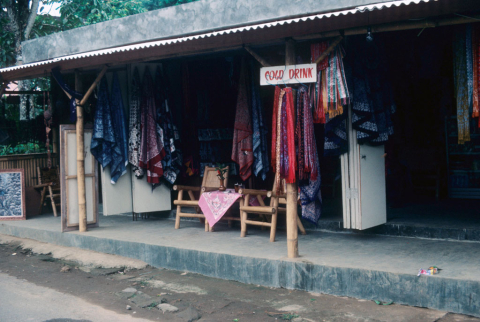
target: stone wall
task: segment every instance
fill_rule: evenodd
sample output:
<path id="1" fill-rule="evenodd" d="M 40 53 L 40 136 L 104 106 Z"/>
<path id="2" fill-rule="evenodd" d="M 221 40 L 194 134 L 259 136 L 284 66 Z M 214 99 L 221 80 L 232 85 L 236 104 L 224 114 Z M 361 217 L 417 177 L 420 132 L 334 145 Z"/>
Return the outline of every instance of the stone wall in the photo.
<path id="1" fill-rule="evenodd" d="M 22 211 L 22 194 L 21 173 L 0 173 L 0 217 L 14 217 L 16 216 L 21 217 L 23 212 Z"/>

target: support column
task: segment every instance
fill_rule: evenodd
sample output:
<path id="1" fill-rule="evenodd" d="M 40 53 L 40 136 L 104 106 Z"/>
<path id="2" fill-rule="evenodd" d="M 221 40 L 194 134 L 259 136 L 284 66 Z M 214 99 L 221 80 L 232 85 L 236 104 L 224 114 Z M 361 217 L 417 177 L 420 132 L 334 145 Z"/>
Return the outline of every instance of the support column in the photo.
<path id="1" fill-rule="evenodd" d="M 87 229 L 86 204 L 85 182 L 84 145 L 84 128 L 83 107 L 81 104 L 80 100 L 76 100 L 76 111 L 77 115 L 76 126 L 76 133 L 77 155 L 77 176 L 78 198 L 79 224 L 79 231 L 84 233 Z M 75 90 L 78 92 L 82 92 L 81 76 L 79 71 L 75 71 Z"/>
<path id="2" fill-rule="evenodd" d="M 286 200 L 287 198 L 286 212 L 287 236 L 287 240 L 288 258 L 298 258 L 298 239 L 297 216 L 298 218 L 297 209 L 297 197 L 298 191 L 297 182 L 289 184 L 288 182 L 286 185 Z M 295 65 L 295 42 L 291 39 L 286 41 L 286 65 Z"/>

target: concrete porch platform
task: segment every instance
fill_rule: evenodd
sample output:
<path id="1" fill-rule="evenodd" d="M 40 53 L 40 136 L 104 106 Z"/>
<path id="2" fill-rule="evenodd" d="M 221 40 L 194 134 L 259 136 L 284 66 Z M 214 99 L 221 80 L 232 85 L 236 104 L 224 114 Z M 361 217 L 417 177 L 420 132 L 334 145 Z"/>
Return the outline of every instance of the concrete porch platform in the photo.
<path id="1" fill-rule="evenodd" d="M 301 257 L 293 260 L 287 258 L 285 230 L 277 232 L 277 241 L 270 244 L 267 231 L 250 230 L 247 238 L 240 238 L 240 227 L 229 228 L 219 224 L 214 233 L 206 233 L 200 223 L 188 221 L 182 222 L 180 230 L 174 230 L 174 220 L 162 218 L 152 218 L 136 221 L 126 216 L 100 217 L 100 227 L 81 234 L 76 232 L 60 233 L 60 218 L 45 215 L 24 221 L 0 222 L 0 233 L 25 238 L 66 246 L 75 247 L 140 259 L 154 266 L 183 271 L 188 271 L 219 278 L 260 285 L 293 289 L 373 300 L 390 301 L 401 304 L 432 308 L 480 317 L 480 243 L 395 237 L 349 233 L 310 232 L 305 236 L 299 236 L 299 250 Z M 416 276 L 419 268 L 426 268 L 433 265 L 442 268 L 441 274 L 433 276 Z"/>

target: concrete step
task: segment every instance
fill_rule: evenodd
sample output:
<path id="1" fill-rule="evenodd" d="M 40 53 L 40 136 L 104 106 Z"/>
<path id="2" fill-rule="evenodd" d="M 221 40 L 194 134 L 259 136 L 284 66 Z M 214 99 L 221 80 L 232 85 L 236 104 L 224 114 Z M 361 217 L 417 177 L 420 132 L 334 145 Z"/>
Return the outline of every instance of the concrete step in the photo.
<path id="1" fill-rule="evenodd" d="M 390 221 L 385 224 L 356 233 L 404 237 L 439 239 L 480 242 L 480 229 L 474 228 L 467 228 L 440 226 L 433 224 L 429 225 L 424 223 L 420 224 L 416 223 L 397 221 Z M 308 229 L 315 229 L 333 232 L 351 232 L 351 231 L 343 228 L 343 221 L 339 220 L 319 220 L 317 227 L 309 226 Z"/>
<path id="2" fill-rule="evenodd" d="M 174 230 L 174 221 L 167 219 L 151 218 L 132 222 L 129 216 L 100 217 L 100 227 L 84 233 L 72 232 L 60 233 L 60 218 L 41 216 L 27 221 L 5 222 L 0 223 L 0 233 L 25 238 L 66 246 L 75 247 L 140 259 L 155 267 L 194 272 L 213 277 L 253 284 L 344 296 L 431 308 L 480 317 L 480 276 L 479 271 L 480 243 L 421 239 L 375 235 L 370 234 L 310 232 L 305 236 L 299 235 L 299 245 L 300 259 L 287 259 L 286 236 L 284 231 L 278 231 L 276 242 L 269 242 L 269 231 L 251 230 L 246 238 L 241 238 L 239 229 L 221 225 L 212 233 L 204 232 L 204 226 L 197 222 L 182 222 L 179 230 Z M 442 268 L 441 274 L 417 277 L 418 270 L 433 265 Z"/>

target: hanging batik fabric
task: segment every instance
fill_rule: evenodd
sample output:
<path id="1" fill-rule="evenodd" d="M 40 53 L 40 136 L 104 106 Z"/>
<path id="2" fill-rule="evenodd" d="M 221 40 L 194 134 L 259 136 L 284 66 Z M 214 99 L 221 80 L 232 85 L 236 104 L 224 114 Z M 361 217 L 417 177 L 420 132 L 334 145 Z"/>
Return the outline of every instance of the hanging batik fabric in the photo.
<path id="1" fill-rule="evenodd" d="M 300 199 L 302 210 L 302 218 L 307 220 L 312 223 L 316 225 L 321 215 L 322 200 L 321 191 L 321 179 L 319 174 L 315 180 L 310 177 L 308 185 L 300 185 Z M 315 157 L 314 162 L 319 170 L 319 163 L 318 154 L 316 154 L 316 147 L 315 150 Z"/>
<path id="2" fill-rule="evenodd" d="M 60 87 L 67 93 L 71 96 L 69 104 L 70 112 L 70 116 L 69 118 L 71 122 L 75 122 L 77 118 L 76 113 L 76 100 L 80 100 L 83 98 L 83 94 L 76 91 L 70 88 L 64 81 L 62 76 L 60 72 L 60 67 L 56 67 L 52 69 L 52 75 L 55 79 Z"/>
<path id="3" fill-rule="evenodd" d="M 164 170 L 163 179 L 167 185 L 171 187 L 175 182 L 182 166 L 182 158 L 176 146 L 176 141 L 179 139 L 177 131 L 172 121 L 171 109 L 169 105 L 170 100 L 169 97 L 169 87 L 167 81 L 163 76 L 160 67 L 157 67 L 156 74 L 156 91 L 157 119 L 157 125 L 162 129 L 165 155 L 162 161 L 162 165 Z"/>
<path id="4" fill-rule="evenodd" d="M 313 114 L 313 119 L 315 123 L 319 123 L 324 124 L 326 121 L 325 114 L 325 110 L 324 103 L 322 99 L 322 75 L 326 75 L 325 70 L 329 64 L 329 60 L 327 55 L 322 61 L 318 62 L 317 67 L 317 82 L 311 86 L 311 91 L 310 96 L 312 100 L 312 106 L 314 107 Z M 325 41 L 320 43 L 314 44 L 311 45 L 311 63 L 315 62 L 325 51 L 328 47 L 328 43 L 329 42 Z"/>
<path id="5" fill-rule="evenodd" d="M 277 129 L 278 131 L 277 120 L 279 115 L 279 111 L 281 106 L 279 108 L 279 104 L 281 105 L 282 100 L 280 97 L 281 90 L 280 87 L 276 86 L 275 88 L 274 97 L 274 102 L 272 116 L 272 131 L 271 158 L 271 165 L 274 173 L 275 171 L 276 173 L 277 165 L 276 167 L 277 161 L 277 155 L 278 155 L 276 151 L 277 147 Z"/>
<path id="6" fill-rule="evenodd" d="M 474 24 L 472 33 L 473 61 L 473 66 L 474 84 L 473 99 L 472 118 L 478 118 L 478 128 L 480 128 L 480 101 L 479 103 L 480 92 L 480 39 L 477 38 L 480 37 L 480 24 Z"/>
<path id="7" fill-rule="evenodd" d="M 298 91 L 297 96 L 297 115 L 296 138 L 298 146 L 298 169 L 300 196 L 302 211 L 302 218 L 316 224 L 321 214 L 321 209 L 322 201 L 320 187 L 320 167 L 314 131 L 314 124 L 312 114 L 312 110 L 310 98 L 305 87 L 301 87 Z"/>
<path id="8" fill-rule="evenodd" d="M 110 108 L 112 115 L 112 122 L 114 129 L 116 145 L 120 153 L 120 158 L 113 160 L 111 168 L 111 183 L 115 184 L 120 177 L 126 173 L 126 167 L 128 163 L 127 133 L 126 132 L 126 121 L 124 111 L 122 95 L 119 81 L 117 73 L 113 72 L 112 85 L 110 104 Z"/>
<path id="9" fill-rule="evenodd" d="M 472 105 L 472 118 L 479 118 L 480 116 L 479 93 L 480 88 L 479 85 L 479 70 L 480 66 L 479 61 L 479 48 L 480 42 L 478 38 L 480 35 L 480 28 L 478 24 L 474 24 L 472 31 L 472 49 L 473 53 L 472 57 L 473 61 L 473 82 Z M 480 129 L 480 118 L 478 123 Z"/>
<path id="10" fill-rule="evenodd" d="M 137 178 L 142 178 L 144 174 L 143 169 L 139 167 L 139 162 L 141 138 L 141 112 L 140 108 L 141 96 L 141 88 L 139 72 L 136 66 L 133 73 L 132 84 L 131 84 L 130 107 L 129 132 L 128 157 L 129 162 L 132 166 L 132 170 Z"/>
<path id="11" fill-rule="evenodd" d="M 458 141 L 458 144 L 463 144 L 470 140 L 469 115 L 470 104 L 469 93 L 469 83 L 468 79 L 470 74 L 467 68 L 467 47 L 466 26 L 461 26 L 457 28 L 454 40 L 454 77 L 455 91 L 457 110 Z"/>
<path id="12" fill-rule="evenodd" d="M 240 73 L 238 93 L 236 107 L 236 111 L 234 129 L 233 145 L 231 159 L 239 165 L 239 175 L 243 181 L 247 180 L 251 175 L 252 171 L 252 165 L 254 160 L 253 149 L 253 138 L 252 121 L 250 113 L 247 74 L 247 69 L 245 59 L 243 59 Z"/>
<path id="13" fill-rule="evenodd" d="M 254 159 L 253 167 L 254 175 L 258 177 L 259 175 L 264 181 L 269 169 L 267 139 L 267 131 L 264 123 L 263 108 L 259 94 L 259 89 L 256 81 L 255 72 L 255 66 L 252 60 L 250 62 L 251 91 L 252 107 L 252 112 L 253 134 L 252 138 Z"/>
<path id="14" fill-rule="evenodd" d="M 322 91 L 322 100 L 326 100 L 328 108 L 325 110 L 325 114 L 328 113 L 330 118 L 332 118 L 343 113 L 343 107 L 349 103 L 349 94 L 344 69 L 343 60 L 344 52 L 340 44 L 329 54 L 329 64 L 325 71 L 325 75 L 326 80 L 324 85 L 326 89 L 326 93 Z"/>
<path id="15" fill-rule="evenodd" d="M 352 105 L 352 126 L 357 132 L 357 139 L 359 144 L 367 143 L 374 144 L 384 144 L 393 133 L 393 123 L 391 118 L 396 109 L 393 97 L 393 91 L 390 83 L 388 79 L 388 68 L 386 63 L 384 50 L 378 44 L 361 40 L 355 44 L 356 54 L 351 56 L 353 68 L 351 80 L 353 89 Z"/>
<path id="16" fill-rule="evenodd" d="M 285 94 L 283 98 L 282 109 L 281 137 L 282 149 L 280 152 L 281 158 L 281 176 L 285 179 L 287 183 L 293 183 L 296 181 L 295 172 L 297 168 L 295 141 L 295 135 L 294 112 L 295 108 L 292 88 L 285 88 Z"/>
<path id="17" fill-rule="evenodd" d="M 94 156 L 104 169 L 110 165 L 111 167 L 111 172 L 116 171 L 122 159 L 122 153 L 119 147 L 116 143 L 115 131 L 112 118 L 110 98 L 108 93 L 108 89 L 106 77 L 104 77 L 100 83 L 100 85 L 97 96 L 97 103 L 94 118 L 94 126 L 90 149 L 93 156 Z"/>
<path id="18" fill-rule="evenodd" d="M 348 91 L 347 80 L 345 73 L 343 61 L 343 50 L 338 47 L 328 55 L 328 59 L 329 63 L 327 68 L 318 75 L 318 101 L 316 111 L 313 117 L 322 109 L 323 114 L 320 116 L 324 118 L 325 128 L 324 154 L 327 156 L 336 156 L 344 153 L 348 150 L 346 130 L 347 108 L 343 108 L 343 104 L 348 104 L 350 100 L 350 92 Z"/>
<path id="19" fill-rule="evenodd" d="M 282 145 L 281 139 L 282 131 L 282 106 L 284 106 L 284 101 L 285 91 L 276 86 L 275 93 L 275 100 L 277 103 L 277 107 L 273 109 L 276 114 L 276 119 L 275 121 L 276 127 L 274 130 L 276 134 L 275 141 L 275 154 L 272 154 L 272 160 L 275 160 L 274 170 L 275 172 L 275 180 L 276 194 L 279 195 L 283 190 L 281 176 L 281 156 L 280 156 Z M 278 98 L 277 95 L 277 88 L 278 90 Z M 273 149 L 273 143 L 272 146 Z"/>
<path id="20" fill-rule="evenodd" d="M 147 170 L 147 182 L 158 185 L 163 174 L 162 160 L 165 155 L 165 151 L 163 145 L 163 140 L 161 130 L 157 135 L 156 109 L 153 80 L 148 68 L 145 68 L 144 79 L 142 88 L 141 103 L 141 138 L 139 164 L 140 167 Z"/>

